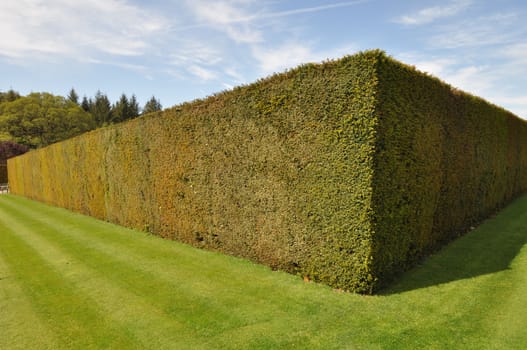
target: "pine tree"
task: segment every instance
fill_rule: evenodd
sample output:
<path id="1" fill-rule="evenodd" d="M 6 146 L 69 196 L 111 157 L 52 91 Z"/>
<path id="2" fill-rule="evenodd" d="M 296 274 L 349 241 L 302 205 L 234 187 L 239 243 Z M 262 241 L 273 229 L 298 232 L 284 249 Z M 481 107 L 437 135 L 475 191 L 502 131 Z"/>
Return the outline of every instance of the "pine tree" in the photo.
<path id="1" fill-rule="evenodd" d="M 133 94 L 129 102 L 129 112 L 128 119 L 132 119 L 138 117 L 140 113 L 139 109 L 140 109 L 139 105 L 136 98 L 135 94 Z"/>
<path id="2" fill-rule="evenodd" d="M 112 123 L 121 122 L 128 119 L 130 114 L 129 109 L 129 102 L 127 96 L 123 93 L 120 98 L 112 107 L 112 117 L 111 121 Z"/>
<path id="3" fill-rule="evenodd" d="M 98 90 L 96 93 L 95 98 L 91 107 L 90 110 L 91 113 L 94 117 L 98 126 L 103 126 L 108 124 L 111 122 L 112 110 L 110 102 L 107 96 L 103 94 Z"/>
<path id="4" fill-rule="evenodd" d="M 91 108 L 92 108 L 93 102 L 90 98 L 89 100 L 86 96 L 83 96 L 83 98 L 81 104 L 82 109 L 87 112 L 90 112 Z"/>
<path id="5" fill-rule="evenodd" d="M 162 106 L 160 102 L 153 96 L 152 96 L 150 100 L 146 103 L 143 109 L 143 114 L 145 114 L 155 112 L 162 110 Z"/>
<path id="6" fill-rule="evenodd" d="M 74 88 L 72 88 L 69 93 L 69 94 L 67 98 L 70 102 L 71 101 L 77 105 L 79 105 L 79 97 Z"/>

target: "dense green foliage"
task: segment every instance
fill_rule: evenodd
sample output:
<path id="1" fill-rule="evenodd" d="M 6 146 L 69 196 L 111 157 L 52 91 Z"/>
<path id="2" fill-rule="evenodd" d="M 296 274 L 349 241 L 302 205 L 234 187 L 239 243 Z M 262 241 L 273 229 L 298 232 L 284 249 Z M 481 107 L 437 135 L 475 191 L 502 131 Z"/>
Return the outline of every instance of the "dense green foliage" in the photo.
<path id="1" fill-rule="evenodd" d="M 27 96 L 18 98 L 12 101 L 0 103 L 0 129 L 9 134 L 13 141 L 35 148 L 45 146 L 71 137 L 92 129 L 96 126 L 91 115 L 82 110 L 78 105 L 62 97 L 53 95 L 46 93 L 32 93 Z"/>
<path id="2" fill-rule="evenodd" d="M 380 82 L 378 88 L 378 117 L 377 138 L 373 187 L 373 201 L 375 229 L 374 249 L 376 276 L 386 281 L 397 272 L 406 269 L 419 259 L 445 242 L 465 232 L 527 189 L 527 123 L 509 112 L 471 95 L 461 92 L 438 80 L 417 72 L 412 68 L 381 55 L 376 73 Z"/>
<path id="3" fill-rule="evenodd" d="M 105 94 L 98 90 L 93 98 L 87 98 L 85 95 L 79 105 L 81 106 L 83 110 L 92 114 L 96 122 L 97 127 L 113 124 L 136 118 L 142 114 L 149 113 L 162 110 L 160 102 L 153 97 L 146 103 L 142 111 L 134 94 L 129 99 L 124 93 L 120 96 L 119 100 L 112 104 L 106 94 Z M 78 97 L 73 89 L 72 90 L 68 98 L 73 101 L 78 101 Z"/>
<path id="4" fill-rule="evenodd" d="M 439 252 L 400 278 L 396 284 L 381 296 L 364 296 L 337 292 L 323 285 L 304 282 L 300 279 L 247 261 L 197 249 L 11 195 L 0 195 L 0 349 L 156 349 L 324 349 L 468 349 L 524 350 L 527 343 L 527 248 L 527 197 L 521 198 L 496 216 Z"/>
<path id="5" fill-rule="evenodd" d="M 124 121 L 135 118 L 139 116 L 139 107 L 134 94 L 130 99 L 124 94 L 122 94 L 118 102 L 115 103 L 112 107 L 112 113 L 111 122 L 115 123 Z"/>
<path id="6" fill-rule="evenodd" d="M 319 65 L 310 64 L 250 85 L 116 126 L 105 128 L 8 162 L 13 192 L 127 226 L 141 229 L 198 246 L 244 257 L 338 287 L 364 293 L 372 293 L 427 253 L 468 228 L 526 189 L 527 159 L 527 125 L 505 111 L 474 97 L 455 91 L 449 86 L 389 58 L 382 52 L 370 51 Z"/>
<path id="7" fill-rule="evenodd" d="M 97 91 L 93 101 L 91 100 L 88 101 L 88 108 L 84 110 L 86 110 L 91 114 L 92 114 L 98 126 L 102 126 L 106 125 L 110 123 L 112 114 L 111 105 L 109 98 L 104 94 L 99 91 Z"/>
<path id="8" fill-rule="evenodd" d="M 21 97 L 19 93 L 11 89 L 6 92 L 0 92 L 0 103 L 5 102 L 11 102 Z"/>
<path id="9" fill-rule="evenodd" d="M 162 106 L 159 100 L 154 97 L 156 96 L 152 96 L 146 103 L 142 111 L 143 114 L 146 114 L 160 111 L 162 110 Z"/>
<path id="10" fill-rule="evenodd" d="M 21 96 L 18 92 L 11 90 L 5 92 L 0 92 L 0 141 L 13 141 L 27 145 L 33 148 L 42 147 L 52 143 L 61 141 L 71 137 L 98 127 L 121 122 L 138 117 L 142 113 L 149 113 L 162 110 L 160 102 L 153 97 L 146 103 L 142 112 L 134 94 L 129 98 L 124 94 L 112 105 L 107 96 L 98 90 L 93 99 L 85 97 L 79 103 L 79 96 L 75 90 L 71 89 L 67 97 L 55 96 L 48 93 L 33 93 L 27 96 Z"/>

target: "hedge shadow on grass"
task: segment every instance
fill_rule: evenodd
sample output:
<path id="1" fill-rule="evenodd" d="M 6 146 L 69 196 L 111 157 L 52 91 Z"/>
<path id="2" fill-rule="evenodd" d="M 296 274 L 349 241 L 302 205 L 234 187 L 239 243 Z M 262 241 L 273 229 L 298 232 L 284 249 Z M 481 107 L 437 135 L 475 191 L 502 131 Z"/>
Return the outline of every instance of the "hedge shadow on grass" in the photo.
<path id="1" fill-rule="evenodd" d="M 480 226 L 452 242 L 435 254 L 429 257 L 418 266 L 401 275 L 391 286 L 383 290 L 378 294 L 385 295 L 396 294 L 414 290 L 495 273 L 511 269 L 511 264 L 527 243 L 527 194 L 514 201 L 495 216 L 483 222 Z"/>

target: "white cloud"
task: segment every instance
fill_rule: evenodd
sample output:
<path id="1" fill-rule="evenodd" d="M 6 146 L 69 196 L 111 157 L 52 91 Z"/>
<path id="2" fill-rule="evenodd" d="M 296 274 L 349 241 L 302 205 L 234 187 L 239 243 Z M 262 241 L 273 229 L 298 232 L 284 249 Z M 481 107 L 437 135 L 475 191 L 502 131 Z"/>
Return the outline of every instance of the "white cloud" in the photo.
<path id="1" fill-rule="evenodd" d="M 513 113 L 519 117 L 527 120 L 527 95 L 505 96 L 500 92 L 495 92 L 489 95 L 488 100 L 493 103 L 500 106 L 504 106 L 505 108 Z"/>
<path id="2" fill-rule="evenodd" d="M 200 79 L 204 81 L 207 81 L 217 79 L 218 77 L 217 73 L 211 70 L 195 65 L 191 65 L 188 69 L 188 71 Z"/>
<path id="3" fill-rule="evenodd" d="M 428 72 L 436 76 L 455 87 L 486 99 L 490 102 L 500 105 L 523 118 L 527 118 L 527 101 L 521 91 L 526 82 L 524 72 L 527 72 L 527 43 L 525 39 L 527 32 L 521 13 L 505 9 L 504 11 L 471 16 L 469 15 L 450 20 L 446 23 L 428 27 L 426 33 L 432 33 L 422 39 L 427 44 L 427 49 L 419 54 L 398 56 L 404 61 L 415 65 L 417 69 Z M 429 17 L 424 16 L 423 20 L 435 16 Z"/>
<path id="4" fill-rule="evenodd" d="M 62 0 L 48 0 L 44 2 L 35 0 L 5 0 L 0 3 L 0 32 L 4 33 L 0 38 L 0 56 L 11 58 L 29 58 L 33 59 L 37 56 L 42 58 L 59 56 L 81 59 L 101 53 L 114 55 L 131 56 L 144 54 L 150 46 L 150 39 L 165 28 L 167 23 L 162 17 L 149 13 L 122 0 L 86 0 L 82 2 Z"/>
<path id="5" fill-rule="evenodd" d="M 240 67 L 247 67 L 247 61 L 255 60 L 259 69 L 256 76 L 269 74 L 307 62 L 319 61 L 354 52 L 348 47 L 335 49 L 330 52 L 314 51 L 311 45 L 299 42 L 295 33 L 296 28 L 289 25 L 285 31 L 281 18 L 353 6 L 371 1 L 367 0 L 344 1 L 324 4 L 320 6 L 299 7 L 280 11 L 269 11 L 269 6 L 273 3 L 253 0 L 185 0 L 186 7 L 190 14 L 187 18 L 184 26 L 173 26 L 169 32 L 191 32 L 197 37 L 203 38 L 209 44 L 204 48 L 198 44 L 184 43 L 176 48 L 171 55 L 170 63 L 180 71 L 188 71 L 204 80 L 222 79 L 226 85 L 245 83 L 249 77 L 242 75 Z M 278 33 L 281 37 L 288 36 L 294 38 L 285 44 L 276 42 L 276 37 L 271 36 Z M 205 68 L 206 72 L 200 70 Z M 255 76 L 254 71 L 251 76 Z"/>
<path id="6" fill-rule="evenodd" d="M 473 64 L 472 58 L 463 56 L 428 56 L 416 53 L 404 53 L 397 55 L 398 59 L 415 66 L 419 70 L 432 74 L 454 87 L 485 99 L 490 102 L 503 107 L 527 120 L 527 95 L 523 95 L 515 89 L 518 77 L 522 80 L 522 75 L 517 72 L 527 71 L 527 63 L 507 60 L 507 55 L 511 54 L 511 58 L 522 59 L 521 53 L 527 50 L 527 45 L 514 45 L 497 56 L 499 64 Z"/>
<path id="7" fill-rule="evenodd" d="M 455 59 L 448 57 L 422 57 L 421 55 L 413 53 L 404 53 L 397 55 L 397 59 L 400 59 L 401 61 L 414 66 L 417 69 L 421 71 L 435 76 L 440 77 L 446 74 L 451 68 L 453 66 L 457 64 L 457 62 Z"/>
<path id="8" fill-rule="evenodd" d="M 473 0 L 458 0 L 443 6 L 436 6 L 422 9 L 412 14 L 402 16 L 395 20 L 398 23 L 409 25 L 418 25 L 427 24 L 433 22 L 438 19 L 442 18 L 449 17 L 456 15 L 461 12 L 467 8 L 472 4 Z"/>
<path id="9" fill-rule="evenodd" d="M 262 74 L 269 74 L 283 71 L 288 68 L 292 68 L 301 64 L 313 62 L 320 62 L 324 60 L 336 58 L 353 53 L 357 49 L 352 45 L 344 46 L 334 49 L 326 51 L 314 51 L 310 46 L 296 42 L 292 42 L 273 48 L 253 47 L 253 56 L 259 63 Z"/>
<path id="10" fill-rule="evenodd" d="M 495 68 L 488 65 L 472 65 L 470 61 L 460 57 L 454 58 L 449 56 L 429 57 L 412 53 L 402 53 L 396 57 L 409 64 L 414 65 L 416 69 L 430 74 L 437 77 L 456 88 L 469 92 L 476 95 L 483 95 L 493 86 L 500 74 L 497 73 Z"/>
<path id="11" fill-rule="evenodd" d="M 215 65 L 222 62 L 222 52 L 219 50 L 208 45 L 203 45 L 197 42 L 180 42 L 177 48 L 169 56 L 169 63 L 178 66 L 191 64 L 208 65 Z"/>
<path id="12" fill-rule="evenodd" d="M 506 96 L 501 96 L 497 98 L 498 103 L 510 104 L 527 106 L 527 95 L 523 95 L 521 96 L 512 96 L 514 97 Z"/>
<path id="13" fill-rule="evenodd" d="M 230 78 L 234 79 L 234 83 L 238 84 L 238 85 L 246 83 L 246 78 L 239 72 L 234 68 L 232 67 L 228 67 L 224 69 L 224 74 Z"/>
<path id="14" fill-rule="evenodd" d="M 243 2 L 230 0 L 218 1 L 196 0 L 189 1 L 192 9 L 199 18 L 209 23 L 224 25 L 248 21 L 254 17 L 242 9 L 243 5 L 251 4 L 248 2 Z"/>
<path id="15" fill-rule="evenodd" d="M 445 79 L 449 84 L 476 95 L 482 96 L 487 95 L 487 93 L 495 84 L 496 77 L 493 70 L 487 66 L 465 66 L 452 71 L 445 75 Z"/>
<path id="16" fill-rule="evenodd" d="M 264 39 L 262 32 L 254 27 L 250 22 L 254 17 L 251 13 L 252 11 L 247 7 L 252 1 L 229 0 L 219 1 L 195 0 L 189 0 L 188 6 L 202 24 L 212 27 L 227 34 L 229 38 L 238 43 L 246 43 L 251 44 L 260 42 Z"/>
<path id="17" fill-rule="evenodd" d="M 261 70 L 266 74 L 277 72 L 298 65 L 302 63 L 306 63 L 311 61 L 315 61 L 314 54 L 309 47 L 296 43 L 276 48 L 268 48 L 258 47 L 254 49 L 253 54 L 256 60 L 259 61 Z"/>
<path id="18" fill-rule="evenodd" d="M 184 30 L 195 29 L 205 27 L 212 27 L 219 31 L 226 33 L 228 37 L 238 43 L 257 44 L 265 41 L 263 31 L 259 29 L 257 24 L 264 20 L 274 19 L 278 18 L 323 11 L 353 6 L 368 2 L 372 0 L 360 0 L 332 3 L 319 6 L 307 7 L 303 7 L 290 10 L 275 12 L 268 12 L 262 7 L 262 3 L 254 0 L 223 0 L 219 1 L 205 0 L 187 0 L 187 4 L 198 20 L 198 24 L 187 26 L 179 29 Z M 259 7 L 254 6 L 256 3 Z M 178 32 L 178 28 L 174 29 Z"/>
<path id="19" fill-rule="evenodd" d="M 499 45 L 513 42 L 519 37 L 523 37 L 525 30 L 523 26 L 517 25 L 518 15 L 513 13 L 500 14 L 472 19 L 467 19 L 455 24 L 451 24 L 439 28 L 439 33 L 431 37 L 430 44 L 433 48 L 454 49 L 465 47 L 478 47 L 494 45 Z"/>
<path id="20" fill-rule="evenodd" d="M 208 80 L 218 78 L 220 71 L 229 87 L 233 83 L 244 83 L 247 79 L 234 68 L 244 64 L 239 63 L 240 56 L 252 57 L 258 65 L 260 75 L 266 75 L 277 72 L 308 62 L 318 62 L 325 59 L 337 57 L 354 52 L 350 46 L 337 48 L 326 52 L 319 50 L 313 50 L 311 45 L 292 39 L 288 42 L 278 44 L 272 41 L 269 32 L 264 32 L 262 28 L 269 25 L 269 21 L 280 18 L 341 8 L 360 4 L 371 0 L 361 0 L 331 3 L 319 6 L 304 7 L 274 12 L 267 11 L 263 3 L 253 0 L 222 0 L 218 1 L 204 0 L 187 0 L 186 5 L 194 16 L 195 24 L 186 26 L 182 30 L 212 29 L 218 33 L 222 34 L 237 45 L 238 58 L 228 69 L 206 61 L 210 61 L 210 55 L 206 55 L 206 60 L 197 60 L 196 55 L 178 52 L 173 57 L 173 64 L 181 66 L 183 62 L 191 63 L 201 68 L 214 67 L 215 75 L 207 74 L 194 67 L 192 73 Z M 217 47 L 219 60 L 223 65 L 233 57 L 228 51 L 229 41 L 225 42 L 220 35 L 213 45 Z M 178 27 L 173 29 L 178 32 Z M 190 53 L 195 50 L 191 48 Z"/>
<path id="21" fill-rule="evenodd" d="M 369 0 L 358 0 L 354 1 L 351 1 L 335 3 L 318 6 L 301 8 L 286 11 L 278 12 L 264 13 L 254 16 L 253 18 L 265 19 L 272 18 L 276 18 L 289 16 L 301 14 L 308 13 L 318 12 L 328 10 L 353 6 L 371 1 Z"/>

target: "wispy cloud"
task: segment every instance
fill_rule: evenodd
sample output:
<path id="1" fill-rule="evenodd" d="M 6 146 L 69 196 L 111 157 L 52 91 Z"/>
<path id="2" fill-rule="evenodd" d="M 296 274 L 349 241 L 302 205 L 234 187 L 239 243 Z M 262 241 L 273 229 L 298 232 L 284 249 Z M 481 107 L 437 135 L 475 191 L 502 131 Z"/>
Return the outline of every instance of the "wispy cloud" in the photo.
<path id="1" fill-rule="evenodd" d="M 500 45 L 515 42 L 525 34 L 527 34 L 524 26 L 518 25 L 519 17 L 516 13 L 505 13 L 462 20 L 460 22 L 438 27 L 438 33 L 432 36 L 429 42 L 432 47 L 436 48 L 453 49 L 465 47 L 479 47 L 493 45 Z"/>
<path id="2" fill-rule="evenodd" d="M 527 43 L 524 47 L 520 45 L 511 46 L 509 50 L 505 50 L 494 57 L 499 63 L 491 64 L 490 58 L 483 64 L 474 64 L 473 58 L 469 56 L 442 54 L 430 57 L 422 53 L 400 53 L 397 58 L 414 66 L 418 69 L 436 76 L 454 87 L 481 97 L 494 104 L 505 106 L 520 117 L 527 118 L 527 95 L 515 89 L 518 72 L 525 71 L 526 62 L 518 61 L 522 59 L 522 50 L 527 50 Z"/>
<path id="3" fill-rule="evenodd" d="M 310 45 L 298 42 L 291 42 L 274 48 L 258 47 L 253 47 L 253 55 L 259 64 L 260 70 L 263 74 L 269 74 L 281 71 L 285 69 L 294 67 L 300 64 L 312 62 L 320 62 L 327 59 L 337 58 L 356 51 L 356 47 L 353 45 L 342 46 L 331 50 L 323 51 L 314 50 Z"/>
<path id="4" fill-rule="evenodd" d="M 189 72 L 199 78 L 200 80 L 204 81 L 213 80 L 218 78 L 218 74 L 215 72 L 209 69 L 204 68 L 197 65 L 191 65 L 188 69 Z"/>
<path id="5" fill-rule="evenodd" d="M 261 20 L 277 18 L 324 11 L 340 8 L 349 7 L 373 1 L 371 0 L 359 0 L 335 3 L 311 7 L 305 7 L 284 11 L 271 12 L 259 10 L 255 11 L 243 11 L 243 5 L 248 10 L 250 5 L 254 5 L 254 1 L 247 1 L 227 0 L 221 1 L 199 0 L 189 0 L 187 3 L 190 9 L 197 13 L 203 22 L 194 25 L 190 25 L 179 28 L 175 27 L 174 30 L 182 29 L 185 30 L 197 28 L 219 23 L 226 25 L 229 24 L 236 24 L 246 22 L 253 22 Z"/>
<path id="6" fill-rule="evenodd" d="M 191 13 L 195 16 L 196 23 L 182 26 L 172 26 L 171 32 L 178 32 L 194 30 L 208 27 L 224 33 L 232 40 L 238 43 L 253 45 L 265 42 L 265 33 L 258 27 L 265 21 L 285 17 L 331 10 L 349 7 L 369 2 L 372 0 L 360 0 L 332 3 L 319 6 L 304 7 L 283 11 L 268 11 L 261 7 L 262 2 L 250 0 L 222 0 L 218 1 L 204 0 L 187 0 L 186 4 Z"/>
<path id="7" fill-rule="evenodd" d="M 199 0 L 191 0 L 187 2 L 190 9 L 196 17 L 199 24 L 195 27 L 209 26 L 228 35 L 228 37 L 238 43 L 246 43 L 251 44 L 263 41 L 263 35 L 261 31 L 255 28 L 250 24 L 251 11 L 249 6 L 252 2 L 240 0 L 212 1 Z"/>
<path id="8" fill-rule="evenodd" d="M 473 0 L 456 0 L 447 5 L 430 7 L 422 9 L 414 13 L 402 16 L 396 19 L 395 22 L 407 25 L 418 25 L 427 24 L 435 21 L 441 18 L 449 17 L 454 16 L 466 9 L 472 4 Z"/>
<path id="9" fill-rule="evenodd" d="M 304 62 L 308 62 L 313 60 L 314 54 L 309 47 L 296 43 L 286 44 L 280 47 L 274 48 L 255 47 L 253 50 L 253 54 L 259 63 L 260 69 L 264 74 L 268 74 L 280 71 L 288 67 L 294 66 Z"/>
<path id="10" fill-rule="evenodd" d="M 221 57 L 222 53 L 219 49 L 215 48 L 210 45 L 205 45 L 196 41 L 180 40 L 177 49 L 168 55 L 168 62 L 173 65 L 180 66 L 191 64 L 208 65 L 214 65 L 219 64 L 223 61 Z"/>
<path id="11" fill-rule="evenodd" d="M 368 2 L 371 0 L 358 0 L 352 1 L 342 2 L 312 7 L 299 8 L 291 10 L 278 12 L 260 13 L 262 14 L 255 15 L 247 19 L 248 20 L 277 18 L 290 16 L 302 14 L 307 13 L 311 13 L 323 11 L 340 8 L 348 7 L 357 5 Z"/>
<path id="12" fill-rule="evenodd" d="M 149 41 L 157 33 L 163 30 L 167 23 L 163 18 L 120 0 L 86 0 L 81 2 L 61 0 L 49 0 L 45 2 L 26 0 L 8 0 L 0 2 L 0 32 L 5 33 L 0 38 L 0 56 L 22 59 L 27 58 L 60 56 L 80 58 L 97 53 L 103 53 L 112 55 L 129 56 L 141 55 L 150 47 Z"/>
<path id="13" fill-rule="evenodd" d="M 508 106 L 508 109 L 518 116 L 524 119 L 527 119 L 527 95 L 517 95 L 513 96 L 497 93 L 489 100 L 498 105 L 504 105 Z"/>
<path id="14" fill-rule="evenodd" d="M 407 52 L 397 55 L 397 59 L 412 65 L 417 69 L 423 72 L 439 77 L 443 76 L 446 73 L 454 66 L 459 62 L 455 59 L 447 56 L 439 57 L 425 57 L 424 56 L 416 53 Z"/>
<path id="15" fill-rule="evenodd" d="M 267 6 L 271 3 L 252 0 L 222 0 L 218 1 L 202 0 L 187 0 L 186 5 L 194 17 L 189 20 L 196 23 L 179 28 L 175 26 L 171 31 L 186 30 L 202 30 L 206 33 L 208 29 L 214 30 L 208 35 L 216 35 L 218 39 L 215 45 L 224 47 L 218 49 L 219 54 L 227 55 L 225 48 L 228 44 L 225 39 L 232 42 L 236 45 L 238 54 L 254 60 L 259 68 L 259 73 L 265 75 L 280 71 L 307 62 L 315 62 L 352 52 L 350 46 L 331 49 L 327 51 L 312 50 L 313 44 L 300 41 L 293 35 L 284 41 L 278 41 L 270 36 L 276 35 L 273 29 L 269 30 L 269 23 L 280 23 L 279 20 L 288 17 L 354 6 L 372 1 L 370 0 L 340 1 L 318 6 L 300 7 L 279 11 L 271 11 Z M 236 74 L 229 74 L 233 70 L 215 69 L 236 82 L 247 81 L 235 68 Z M 287 37 L 287 33 L 282 29 L 280 36 Z M 198 66 L 203 67 L 208 66 L 203 61 Z M 221 62 L 228 62 L 229 58 L 224 57 Z M 197 63 L 195 57 L 188 60 Z M 207 74 L 201 74 L 201 78 L 207 78 Z M 293 32 L 294 28 L 285 29 Z M 225 86 L 231 86 L 227 82 Z"/>
<path id="16" fill-rule="evenodd" d="M 500 75 L 497 71 L 498 68 L 487 65 L 477 65 L 471 64 L 470 59 L 445 55 L 430 57 L 422 54 L 404 53 L 396 57 L 414 66 L 419 70 L 435 76 L 443 80 L 452 86 L 477 95 L 485 95 L 494 84 Z"/>

